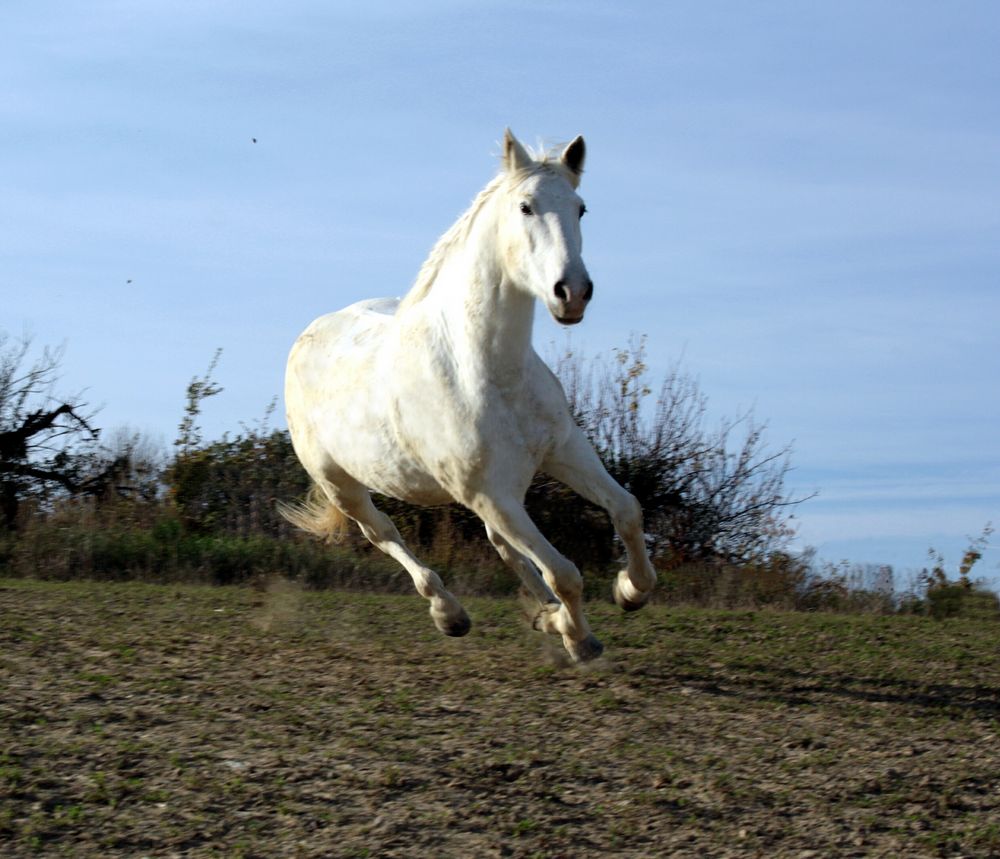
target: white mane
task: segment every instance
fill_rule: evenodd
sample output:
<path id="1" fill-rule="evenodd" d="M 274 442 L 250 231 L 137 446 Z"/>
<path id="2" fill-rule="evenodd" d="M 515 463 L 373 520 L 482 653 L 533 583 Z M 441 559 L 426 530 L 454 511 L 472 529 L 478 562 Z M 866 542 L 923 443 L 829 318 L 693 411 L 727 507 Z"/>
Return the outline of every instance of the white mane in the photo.
<path id="1" fill-rule="evenodd" d="M 425 298 L 438 274 L 444 261 L 455 247 L 465 240 L 475 218 L 488 201 L 507 178 L 506 174 L 499 174 L 475 198 L 469 208 L 437 241 L 419 271 L 414 284 L 400 303 L 399 310 L 403 310 Z"/>

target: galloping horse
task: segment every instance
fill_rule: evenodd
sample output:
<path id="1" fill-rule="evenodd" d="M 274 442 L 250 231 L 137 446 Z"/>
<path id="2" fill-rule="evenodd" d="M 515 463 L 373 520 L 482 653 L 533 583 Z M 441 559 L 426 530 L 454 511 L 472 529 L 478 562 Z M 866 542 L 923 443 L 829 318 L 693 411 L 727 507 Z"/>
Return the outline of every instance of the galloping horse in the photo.
<path id="1" fill-rule="evenodd" d="M 585 157 L 585 141 L 579 136 L 559 154 L 533 156 L 506 130 L 500 174 L 478 195 L 467 212 L 440 238 L 405 298 L 366 300 L 315 320 L 294 343 L 288 362 L 286 381 L 287 420 L 296 454 L 316 485 L 305 502 L 281 508 L 285 516 L 299 527 L 329 539 L 353 519 L 372 543 L 407 569 L 419 594 L 428 599 L 434 624 L 446 635 L 463 636 L 470 628 L 469 616 L 436 574 L 413 556 L 390 519 L 373 505 L 368 489 L 422 506 L 458 502 L 480 516 L 492 544 L 538 603 L 535 627 L 559 635 L 574 661 L 594 659 L 604 648 L 590 630 L 582 608 L 582 578 L 576 567 L 550 544 L 528 516 L 522 503 L 533 476 L 542 470 L 608 511 L 627 552 L 627 565 L 614 580 L 614 599 L 624 610 L 636 610 L 648 600 L 657 578 L 645 551 L 641 505 L 609 476 L 587 438 L 572 419 L 561 384 L 531 346 L 535 299 L 542 302 L 556 321 L 567 326 L 581 321 L 595 289 L 581 257 L 580 220 L 586 209 L 577 191 Z"/>

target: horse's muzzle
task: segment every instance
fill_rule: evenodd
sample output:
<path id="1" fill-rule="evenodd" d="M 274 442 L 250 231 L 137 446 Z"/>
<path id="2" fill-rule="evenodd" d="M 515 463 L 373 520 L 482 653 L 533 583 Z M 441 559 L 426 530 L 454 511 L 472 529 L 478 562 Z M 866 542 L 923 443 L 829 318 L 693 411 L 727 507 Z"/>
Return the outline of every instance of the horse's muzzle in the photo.
<path id="1" fill-rule="evenodd" d="M 567 280 L 558 280 L 554 286 L 552 297 L 549 303 L 549 310 L 553 317 L 561 324 L 568 325 L 576 324 L 582 321 L 587 306 L 593 296 L 594 286 L 589 277 L 584 277 L 574 283 Z"/>

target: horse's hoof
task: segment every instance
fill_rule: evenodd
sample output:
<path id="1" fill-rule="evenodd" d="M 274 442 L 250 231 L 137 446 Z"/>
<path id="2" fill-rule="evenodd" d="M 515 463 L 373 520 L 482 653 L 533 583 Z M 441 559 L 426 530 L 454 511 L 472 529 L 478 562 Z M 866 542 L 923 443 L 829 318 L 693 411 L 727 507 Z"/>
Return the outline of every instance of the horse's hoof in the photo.
<path id="1" fill-rule="evenodd" d="M 564 641 L 566 648 L 574 662 L 580 663 L 590 661 L 599 657 L 603 652 L 604 646 L 592 633 L 585 638 L 579 641 Z"/>
<path id="2" fill-rule="evenodd" d="M 645 606 L 649 598 L 638 600 L 630 600 L 622 597 L 617 592 L 615 595 L 615 600 L 618 606 L 625 612 L 632 612 L 637 611 Z"/>
<path id="3" fill-rule="evenodd" d="M 633 612 L 639 610 L 648 602 L 651 592 L 641 593 L 632 588 L 630 583 L 623 587 L 621 581 L 616 579 L 613 586 L 613 596 L 616 603 L 624 612 Z M 625 593 L 628 589 L 632 594 Z"/>
<path id="4" fill-rule="evenodd" d="M 440 630 L 446 635 L 452 637 L 461 637 L 466 635 L 471 629 L 471 620 L 466 612 L 462 611 L 461 615 L 454 620 L 439 626 Z"/>

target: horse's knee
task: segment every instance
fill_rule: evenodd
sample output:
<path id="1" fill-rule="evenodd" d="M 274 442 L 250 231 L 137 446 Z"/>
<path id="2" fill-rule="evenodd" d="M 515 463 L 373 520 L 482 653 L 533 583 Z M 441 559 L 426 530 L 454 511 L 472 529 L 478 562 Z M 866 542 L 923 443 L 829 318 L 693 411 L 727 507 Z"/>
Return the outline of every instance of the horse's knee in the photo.
<path id="1" fill-rule="evenodd" d="M 630 493 L 624 490 L 621 497 L 616 503 L 612 511 L 612 517 L 619 532 L 623 534 L 632 531 L 642 529 L 643 512 L 640 504 L 636 498 Z"/>
<path id="2" fill-rule="evenodd" d="M 578 598 L 582 595 L 583 587 L 583 577 L 575 565 L 566 559 L 562 559 L 557 563 L 553 564 L 551 572 L 554 580 L 555 590 L 563 597 Z"/>

